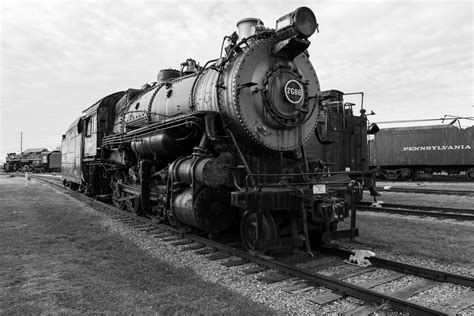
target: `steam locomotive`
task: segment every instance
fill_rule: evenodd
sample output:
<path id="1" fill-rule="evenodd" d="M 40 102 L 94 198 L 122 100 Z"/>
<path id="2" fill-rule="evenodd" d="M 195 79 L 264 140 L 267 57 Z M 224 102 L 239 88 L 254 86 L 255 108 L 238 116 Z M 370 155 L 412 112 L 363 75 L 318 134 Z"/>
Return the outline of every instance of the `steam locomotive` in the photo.
<path id="1" fill-rule="evenodd" d="M 9 172 L 56 172 L 60 171 L 61 167 L 61 151 L 49 151 L 45 148 L 34 148 L 32 149 L 28 149 L 21 153 L 8 153 L 6 157 L 6 161 L 4 165 L 4 171 L 8 173 Z"/>
<path id="2" fill-rule="evenodd" d="M 367 118 L 363 109 L 357 117 L 353 112 L 353 107 L 343 102 L 343 93 L 337 90 L 321 91 L 319 81 L 308 55 L 309 37 L 319 28 L 314 14 L 308 7 L 301 7 L 277 19 L 275 29 L 266 28 L 260 19 L 248 18 L 237 23 L 238 31 L 224 38 L 220 57 L 209 61 L 202 66 L 192 59 L 185 60 L 180 70 L 166 69 L 160 71 L 156 81 L 141 88 L 118 92 L 105 97 L 88 108 L 73 123 L 62 138 L 62 172 L 64 185 L 91 195 L 110 196 L 115 206 L 168 224 L 185 231 L 196 230 L 214 236 L 224 232 L 239 231 L 243 243 L 248 249 L 259 252 L 285 248 L 305 247 L 309 253 L 312 246 L 333 238 L 357 236 L 354 205 L 361 199 L 363 186 L 371 183 L 365 172 L 367 168 Z M 337 223 L 351 216 L 351 228 L 337 231 Z M 340 155 L 345 147 L 352 155 Z"/>

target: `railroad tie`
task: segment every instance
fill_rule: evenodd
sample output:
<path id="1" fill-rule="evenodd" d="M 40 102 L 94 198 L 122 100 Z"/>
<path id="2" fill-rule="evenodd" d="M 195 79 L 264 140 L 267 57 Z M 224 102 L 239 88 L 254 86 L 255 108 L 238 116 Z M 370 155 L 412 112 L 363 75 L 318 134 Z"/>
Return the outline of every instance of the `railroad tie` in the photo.
<path id="1" fill-rule="evenodd" d="M 398 273 L 396 272 L 380 279 L 375 279 L 358 283 L 356 285 L 361 287 L 368 288 L 372 288 L 382 284 L 390 282 L 401 278 L 405 276 L 404 274 Z"/>
<path id="2" fill-rule="evenodd" d="M 376 270 L 376 268 L 372 267 L 367 267 L 365 268 L 358 268 L 358 270 L 354 271 L 355 270 L 347 271 L 343 271 L 330 276 L 333 278 L 336 278 L 341 280 L 356 276 L 370 272 L 372 272 Z"/>
<path id="3" fill-rule="evenodd" d="M 283 291 L 284 291 L 290 294 L 295 294 L 302 293 L 299 291 L 305 291 L 305 289 L 309 287 L 314 288 L 313 286 L 307 285 L 309 284 L 302 280 L 299 280 L 298 283 L 295 284 L 289 287 L 284 288 Z"/>
<path id="4" fill-rule="evenodd" d="M 179 241 L 178 241 L 170 244 L 173 246 L 177 246 L 188 245 L 194 243 L 194 241 L 187 239 Z"/>
<path id="5" fill-rule="evenodd" d="M 146 231 L 151 234 L 155 234 L 155 232 L 163 232 L 163 230 L 161 228 L 153 227 L 152 226 Z"/>
<path id="6" fill-rule="evenodd" d="M 216 252 L 217 250 L 213 248 L 206 248 L 204 249 L 195 251 L 195 253 L 201 255 L 205 255 Z"/>
<path id="7" fill-rule="evenodd" d="M 173 234 L 168 233 L 170 232 L 163 231 L 160 231 L 156 232 L 152 232 L 149 234 L 155 238 L 164 238 L 169 237 Z"/>
<path id="8" fill-rule="evenodd" d="M 321 295 L 315 295 L 314 297 L 308 298 L 308 300 L 319 305 L 323 305 L 337 300 L 345 296 L 334 292 L 329 292 Z"/>
<path id="9" fill-rule="evenodd" d="M 249 262 L 249 260 L 245 259 L 233 259 L 225 262 L 222 262 L 221 265 L 227 267 L 231 267 L 243 265 Z"/>
<path id="10" fill-rule="evenodd" d="M 212 254 L 209 256 L 205 258 L 209 260 L 211 261 L 214 261 L 223 259 L 227 259 L 227 258 L 231 257 L 231 255 L 227 253 L 217 252 L 219 253 Z"/>
<path id="11" fill-rule="evenodd" d="M 369 315 L 373 313 L 378 311 L 379 313 L 382 312 L 383 314 L 383 309 L 382 311 L 378 310 L 378 307 L 370 306 L 358 306 L 354 308 L 343 313 L 342 312 L 342 316 L 362 315 Z"/>
<path id="12" fill-rule="evenodd" d="M 148 224 L 143 224 L 141 225 L 133 226 L 133 228 L 139 231 L 145 231 L 149 230 L 151 226 Z"/>
<path id="13" fill-rule="evenodd" d="M 432 288 L 438 284 L 440 284 L 437 282 L 432 280 L 426 279 L 421 279 L 421 280 L 405 287 L 398 289 L 394 291 L 390 292 L 390 295 L 401 299 L 406 299 L 413 296 Z"/>
<path id="14" fill-rule="evenodd" d="M 198 243 L 196 244 L 191 244 L 190 246 L 184 247 L 180 249 L 181 252 L 190 251 L 201 249 L 205 247 L 204 245 Z"/>
<path id="15" fill-rule="evenodd" d="M 242 273 L 246 275 L 259 273 L 268 270 L 268 268 L 259 266 L 251 268 L 250 268 L 243 270 L 242 269 Z"/>
<path id="16" fill-rule="evenodd" d="M 170 236 L 172 237 L 164 238 L 161 240 L 165 242 L 177 241 L 182 240 L 182 238 L 178 236 Z"/>
<path id="17" fill-rule="evenodd" d="M 306 284 L 306 286 L 295 289 L 292 291 L 288 293 L 292 294 L 300 294 L 311 291 L 315 289 L 315 286 Z"/>
<path id="18" fill-rule="evenodd" d="M 292 277 L 287 275 L 276 272 L 269 272 L 264 275 L 256 279 L 259 281 L 269 284 L 270 284 L 278 282 L 285 280 L 287 280 Z"/>

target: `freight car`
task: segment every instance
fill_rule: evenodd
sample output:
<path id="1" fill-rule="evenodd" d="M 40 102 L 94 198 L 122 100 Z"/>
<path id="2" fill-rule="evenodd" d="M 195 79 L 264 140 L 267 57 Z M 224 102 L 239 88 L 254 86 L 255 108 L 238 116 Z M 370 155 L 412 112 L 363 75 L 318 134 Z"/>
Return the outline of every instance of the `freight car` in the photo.
<path id="1" fill-rule="evenodd" d="M 55 150 L 56 151 L 46 152 L 42 153 L 41 158 L 41 165 L 37 167 L 35 171 L 38 172 L 60 172 L 61 170 L 61 158 L 62 156 L 61 151 Z"/>
<path id="2" fill-rule="evenodd" d="M 396 179 L 431 178 L 434 173 L 444 172 L 450 175 L 457 175 L 463 172 L 469 180 L 474 180 L 474 127 L 461 128 L 454 125 L 433 125 L 429 126 L 401 127 L 383 129 L 369 142 L 370 158 L 370 166 L 378 170 L 379 175 L 387 179 Z"/>
<path id="3" fill-rule="evenodd" d="M 337 132 L 365 141 L 367 119 L 363 110 L 357 118 L 350 109 L 344 108 L 342 93 L 335 91 L 321 91 L 318 79 L 306 50 L 310 44 L 309 38 L 318 27 L 314 13 L 309 8 L 301 7 L 277 20 L 276 29 L 266 28 L 260 19 L 248 18 L 237 23 L 238 31 L 224 38 L 225 55 L 209 61 L 202 67 L 190 58 L 181 64 L 181 70 L 166 69 L 159 72 L 157 81 L 137 89 L 117 92 L 103 98 L 88 108 L 71 125 L 62 138 L 62 172 L 64 185 L 91 195 L 110 196 L 116 206 L 176 227 L 184 231 L 197 230 L 213 235 L 234 229 L 240 230 L 240 237 L 247 248 L 260 252 L 283 248 L 305 247 L 309 253 L 313 244 L 332 238 L 357 236 L 353 209 L 350 229 L 337 231 L 337 223 L 349 217 L 350 211 L 362 195 L 362 187 L 365 183 L 366 157 L 347 157 L 350 171 L 332 171 L 327 167 L 331 165 L 317 146 L 345 146 L 340 137 L 331 140 L 331 135 L 321 133 L 327 140 L 320 140 L 319 145 L 308 143 L 319 125 L 331 126 L 330 117 L 339 120 Z M 336 152 L 332 160 L 337 160 L 340 153 Z M 355 123 L 348 129 L 347 121 Z M 365 162 L 355 164 L 355 158 Z"/>
<path id="4" fill-rule="evenodd" d="M 28 149 L 21 153 L 20 154 L 12 153 L 7 154 L 6 160 L 4 167 L 5 172 L 59 172 L 61 169 L 61 151 L 54 151 L 50 152 L 44 148 L 38 148 L 36 149 Z"/>

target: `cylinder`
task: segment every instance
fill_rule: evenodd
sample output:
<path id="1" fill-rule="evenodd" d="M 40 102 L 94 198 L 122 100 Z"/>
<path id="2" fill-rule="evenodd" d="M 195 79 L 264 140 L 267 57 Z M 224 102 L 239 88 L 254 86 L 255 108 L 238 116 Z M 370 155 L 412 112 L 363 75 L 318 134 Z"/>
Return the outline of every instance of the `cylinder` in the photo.
<path id="1" fill-rule="evenodd" d="M 199 184 L 215 188 L 219 187 L 225 183 L 227 179 L 227 174 L 228 174 L 226 166 L 219 160 L 214 158 L 189 158 L 178 162 L 173 168 L 173 172 L 175 176 L 176 180 L 183 182 L 189 185 L 193 183 L 193 177 Z"/>
<path id="2" fill-rule="evenodd" d="M 182 154 L 184 150 L 174 139 L 171 135 L 164 133 L 161 133 L 154 135 L 142 138 L 142 139 L 131 142 L 131 147 L 133 151 L 137 154 L 144 155 L 151 155 L 156 154 L 161 156 L 170 157 L 176 157 Z"/>
<path id="3" fill-rule="evenodd" d="M 193 197 L 193 188 L 188 188 L 175 196 L 173 203 L 175 217 L 181 222 L 191 226 L 199 228 L 207 232 L 216 233 L 224 230 L 231 225 L 236 214 L 235 209 L 230 204 L 230 193 L 220 189 L 205 188 L 201 190 Z"/>

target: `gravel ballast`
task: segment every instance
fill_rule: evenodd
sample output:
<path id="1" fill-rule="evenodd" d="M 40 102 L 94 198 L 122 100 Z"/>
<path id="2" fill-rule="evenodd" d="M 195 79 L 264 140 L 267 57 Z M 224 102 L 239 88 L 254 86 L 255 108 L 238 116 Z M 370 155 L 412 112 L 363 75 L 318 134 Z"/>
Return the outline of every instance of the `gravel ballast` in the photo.
<path id="1" fill-rule="evenodd" d="M 137 246 L 163 261 L 179 268 L 190 268 L 205 281 L 216 283 L 240 294 L 257 303 L 263 304 L 278 312 L 305 315 L 327 313 L 342 313 L 364 305 L 363 301 L 354 298 L 346 297 L 322 306 L 310 301 L 311 298 L 319 294 L 330 294 L 330 290 L 322 287 L 298 294 L 290 294 L 282 290 L 300 282 L 293 279 L 271 284 L 263 283 L 257 280 L 267 272 L 245 275 L 240 271 L 257 266 L 253 264 L 228 268 L 223 266 L 219 263 L 230 258 L 214 261 L 205 260 L 205 256 L 198 255 L 191 251 L 180 251 L 184 246 L 173 246 L 169 243 L 153 237 L 143 232 L 140 232 L 106 216 L 103 216 L 103 225 L 109 229 L 133 241 Z M 440 284 L 429 291 L 423 292 L 413 297 L 414 302 L 420 303 L 429 306 L 434 306 L 455 295 L 463 293 L 469 288 L 446 284 Z M 472 272 L 468 269 L 456 267 L 451 265 L 436 263 L 429 259 L 417 258 L 395 254 L 378 252 L 377 255 L 390 259 L 440 270 L 468 275 Z M 408 276 L 380 286 L 382 291 L 386 293 L 400 288 L 404 285 L 413 283 L 417 278 Z M 370 273 L 345 280 L 354 283 L 363 279 L 369 280 L 387 275 L 389 271 L 382 269 L 374 273 Z M 344 265 L 334 267 L 322 270 L 322 274 L 330 275 L 351 268 Z M 308 269 L 312 263 L 308 263 Z"/>
<path id="2" fill-rule="evenodd" d="M 207 260 L 208 255 L 199 255 L 191 251 L 181 251 L 190 245 L 174 246 L 172 241 L 166 241 L 114 219 L 105 214 L 98 211 L 84 203 L 67 196 L 59 190 L 53 190 L 70 208 L 73 204 L 75 211 L 95 219 L 94 225 L 100 229 L 130 243 L 132 249 L 138 249 L 152 258 L 156 263 L 161 262 L 168 269 L 164 272 L 172 278 L 174 274 L 182 270 L 191 271 L 192 278 L 202 280 L 205 284 L 218 285 L 224 290 L 233 293 L 253 303 L 247 308 L 252 308 L 253 304 L 267 308 L 266 312 L 304 315 L 330 313 L 341 313 L 354 310 L 366 303 L 358 299 L 346 297 L 322 306 L 310 301 L 315 296 L 332 293 L 329 289 L 321 287 L 312 288 L 296 278 L 270 284 L 264 283 L 256 279 L 273 271 L 269 271 L 246 275 L 241 271 L 257 266 L 253 264 L 227 268 L 221 265 L 222 262 L 234 259 L 234 257 L 213 261 Z M 444 301 L 467 292 L 469 288 L 445 284 L 440 284 L 411 298 L 415 302 L 433 306 L 440 305 Z M 471 271 L 465 268 L 460 268 L 453 264 L 440 264 L 429 259 L 402 255 L 388 251 L 376 251 L 377 256 L 455 273 L 470 275 Z M 375 290 L 386 293 L 399 289 L 416 282 L 418 278 L 410 276 L 405 276 L 391 282 L 377 286 Z M 343 279 L 353 283 L 382 279 L 392 272 L 378 268 L 377 272 L 371 272 Z M 207 304 L 206 312 L 225 312 L 224 303 L 212 295 L 199 298 Z M 350 272 L 355 267 L 343 264 L 342 259 L 333 266 L 320 271 L 322 274 L 329 275 L 336 273 Z M 303 263 L 297 265 L 310 270 L 318 270 L 318 262 L 322 266 L 334 260 L 325 257 L 317 261 Z M 350 249 L 359 248 L 357 243 L 341 242 Z M 180 291 L 180 287 L 187 287 L 183 282 L 166 291 Z M 30 187 L 42 187 L 46 189 L 49 186 L 32 182 Z M 52 286 L 44 285 L 44 295 L 53 290 Z M 292 294 L 284 291 L 291 287 L 299 288 Z M 58 240 L 70 239 L 66 233 L 58 237 Z M 38 278 L 31 269 L 29 276 L 33 279 Z M 77 241 L 71 240 L 72 245 L 76 245 Z M 142 311 L 153 311 L 142 307 Z M 136 258 L 130 257 L 130 263 Z M 193 306 L 190 301 L 187 308 Z M 26 284 L 33 282 L 28 280 Z M 377 310 L 376 306 L 371 310 Z M 73 312 L 73 309 L 65 311 Z M 68 207 L 67 211 L 72 212 Z M 141 291 L 135 294 L 140 295 Z"/>
<path id="3" fill-rule="evenodd" d="M 190 251 L 181 252 L 179 247 L 171 246 L 170 243 L 164 242 L 145 233 L 137 231 L 117 221 L 108 218 L 104 216 L 103 225 L 109 229 L 133 241 L 136 245 L 145 250 L 155 257 L 177 267 L 191 269 L 204 280 L 210 282 L 217 283 L 246 297 L 258 303 L 262 303 L 279 312 L 292 314 L 307 315 L 318 313 L 341 312 L 352 309 L 360 305 L 361 301 L 351 298 L 342 299 L 336 302 L 323 306 L 311 302 L 307 300 L 316 294 L 310 291 L 298 294 L 290 294 L 282 290 L 287 286 L 290 287 L 293 283 L 287 280 L 286 283 L 279 282 L 271 284 L 262 283 L 256 279 L 262 276 L 264 272 L 254 274 L 244 275 L 241 271 L 245 269 L 242 266 L 227 268 L 220 264 L 221 260 L 213 261 L 206 260 L 205 257 L 198 255 Z M 257 265 L 249 264 L 244 266 L 246 268 L 254 267 Z M 324 288 L 318 291 L 329 291 Z"/>

